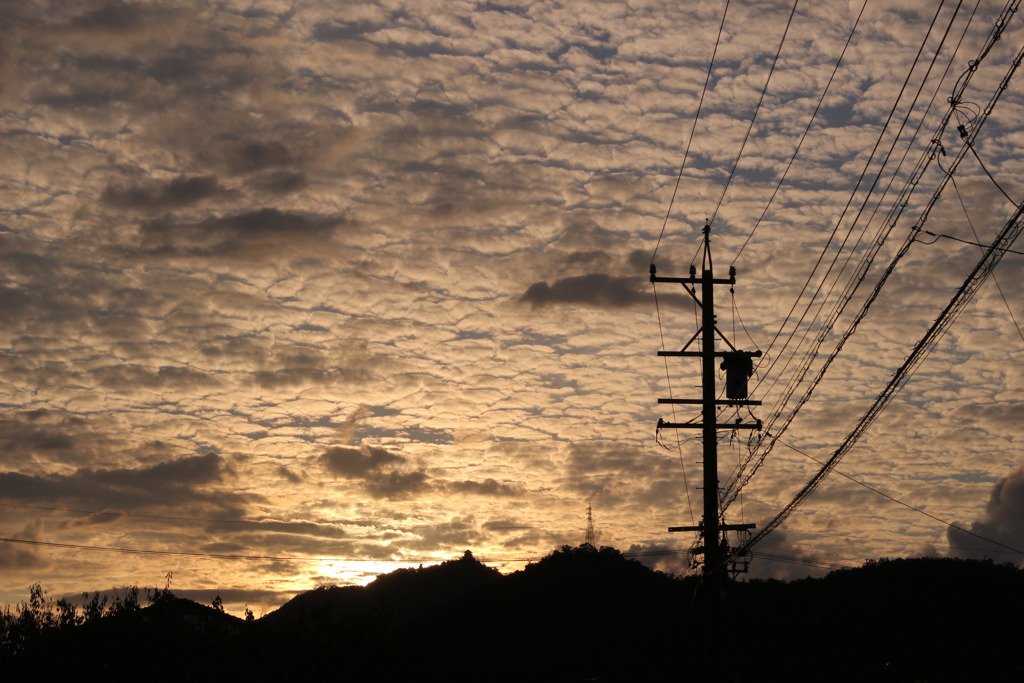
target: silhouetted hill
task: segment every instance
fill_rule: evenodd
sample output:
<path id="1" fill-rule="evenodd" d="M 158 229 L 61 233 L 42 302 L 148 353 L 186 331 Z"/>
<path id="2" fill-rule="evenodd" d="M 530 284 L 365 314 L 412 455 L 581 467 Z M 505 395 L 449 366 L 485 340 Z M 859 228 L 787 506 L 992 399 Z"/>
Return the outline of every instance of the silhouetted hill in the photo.
<path id="1" fill-rule="evenodd" d="M 595 549 L 585 545 L 578 548 L 565 547 L 499 582 L 485 585 L 402 629 L 394 640 L 408 653 L 388 672 L 407 680 L 436 681 L 510 681 L 657 680 L 673 669 L 662 665 L 668 652 L 681 653 L 677 635 L 682 632 L 686 609 L 692 602 L 694 582 L 682 582 L 625 558 L 614 548 Z"/>
<path id="2" fill-rule="evenodd" d="M 371 623 L 379 627 L 393 626 L 415 618 L 417 614 L 453 600 L 483 584 L 499 581 L 502 576 L 497 570 L 478 563 L 468 549 L 462 558 L 426 567 L 400 569 L 378 577 L 367 586 L 323 587 L 299 595 L 278 609 L 260 619 L 260 623 L 278 632 L 301 633 L 305 638 L 322 633 L 334 633 L 338 628 L 365 632 Z M 361 623 L 353 630 L 353 620 Z"/>
<path id="3" fill-rule="evenodd" d="M 1024 635 L 1024 572 L 1011 565 L 947 558 L 915 558 L 870 562 L 859 568 L 832 572 L 824 578 L 790 582 L 758 581 L 733 585 L 728 605 L 738 658 L 736 670 L 748 680 L 756 672 L 778 672 L 771 676 L 758 675 L 758 680 L 769 681 L 1024 681 L 1024 655 L 1020 654 Z"/>
<path id="4" fill-rule="evenodd" d="M 78 680 L 290 680 L 306 678 L 335 681 L 700 681 L 703 668 L 701 602 L 698 577 L 682 580 L 652 571 L 612 548 L 566 547 L 506 577 L 476 561 L 471 554 L 436 566 L 394 571 L 363 587 L 326 587 L 304 593 L 258 621 L 245 621 L 162 591 L 148 608 L 125 603 L 82 625 L 60 625 L 59 614 L 46 629 L 7 619 L 0 641 L 0 667 L 11 681 L 74 676 Z M 860 568 L 834 572 L 823 578 L 789 582 L 755 581 L 732 584 L 725 595 L 724 669 L 731 681 L 921 681 L 1024 681 L 1019 643 L 1024 642 L 1024 572 L 1012 566 L 949 558 L 872 561 Z"/>

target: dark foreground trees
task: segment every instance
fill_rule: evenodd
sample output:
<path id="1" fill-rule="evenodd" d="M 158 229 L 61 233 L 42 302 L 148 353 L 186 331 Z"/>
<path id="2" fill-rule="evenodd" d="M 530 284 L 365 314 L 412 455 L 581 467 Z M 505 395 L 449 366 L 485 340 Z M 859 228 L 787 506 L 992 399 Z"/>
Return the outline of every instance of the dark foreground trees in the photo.
<path id="1" fill-rule="evenodd" d="M 323 587 L 303 594 L 259 620 L 242 620 L 214 608 L 174 597 L 169 591 L 146 592 L 150 605 L 139 606 L 138 590 L 123 591 L 109 604 L 93 594 L 85 610 L 48 598 L 39 586 L 32 587 L 28 602 L 6 610 L 0 622 L 0 668 L 12 681 L 72 675 L 78 680 L 290 680 L 308 677 L 331 681 L 700 681 L 703 638 L 699 579 L 682 580 L 649 570 L 612 548 L 566 547 L 506 577 L 476 561 L 471 554 L 436 566 L 395 571 L 364 587 Z M 947 559 L 873 561 L 860 568 L 794 582 L 760 581 L 732 584 L 726 596 L 725 670 L 732 681 L 1024 681 L 1024 663 L 1017 653 L 1024 636 L 1024 573 L 1012 566 Z"/>

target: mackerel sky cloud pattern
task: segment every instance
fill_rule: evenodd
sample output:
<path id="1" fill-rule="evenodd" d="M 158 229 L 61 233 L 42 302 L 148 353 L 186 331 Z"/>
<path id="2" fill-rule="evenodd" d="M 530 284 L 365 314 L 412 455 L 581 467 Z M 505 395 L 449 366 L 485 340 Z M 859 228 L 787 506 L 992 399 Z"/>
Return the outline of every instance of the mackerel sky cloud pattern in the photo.
<path id="1" fill-rule="evenodd" d="M 690 546 L 667 526 L 695 523 L 700 444 L 653 435 L 669 389 L 659 349 L 679 347 L 696 332 L 692 303 L 680 289 L 652 289 L 647 275 L 705 80 L 723 3 L 658 1 L 588 2 L 60 2 L 16 0 L 0 6 L 0 537 L 53 543 L 337 561 L 241 561 L 130 555 L 0 543 L 0 601 L 17 602 L 35 580 L 57 595 L 131 584 L 159 585 L 170 570 L 181 589 L 229 588 L 263 610 L 319 583 L 364 582 L 381 570 L 451 558 L 467 549 L 509 571 L 563 543 L 580 543 L 590 502 L 603 543 L 637 551 Z M 1009 315 L 1024 318 L 1021 256 L 1007 254 L 991 281 L 840 469 L 916 507 L 1019 548 L 1024 517 L 1020 440 L 1024 344 Z M 737 259 L 735 296 L 721 290 L 719 326 L 740 348 L 768 348 L 838 221 L 940 3 L 871 1 L 799 155 L 759 228 Z M 785 439 L 822 460 L 833 451 L 980 257 L 977 246 L 942 239 L 914 246 Z M 767 1 L 732 2 L 687 162 L 657 258 L 659 274 L 685 275 L 739 148 L 793 5 Z M 861 5 L 831 1 L 799 5 L 750 139 L 712 230 L 715 269 L 727 269 L 762 212 L 824 89 Z M 871 557 L 932 553 L 1024 559 L 947 529 L 837 477 L 827 482 L 766 546 L 794 557 L 853 565 Z M 903 136 L 839 264 L 879 204 L 872 233 L 949 105 L 946 99 L 992 27 L 1000 7 L 960 10 Z M 991 240 L 1014 209 L 970 156 L 954 176 L 967 213 L 949 186 L 924 228 L 973 242 Z M 1024 101 L 1018 73 L 977 139 L 977 153 L 1010 196 L 1021 198 Z M 762 524 L 791 498 L 818 465 L 778 446 L 729 518 Z M 1024 21 L 1015 16 L 972 80 L 965 100 L 987 103 L 1024 40 Z M 870 287 L 941 179 L 948 157 L 933 163 L 869 276 Z M 671 359 L 672 395 L 695 396 L 699 368 Z M 955 6 L 946 3 L 910 84 L 916 88 Z M 753 391 L 767 410 L 785 383 L 782 361 Z M 746 450 L 745 436 L 722 433 L 723 478 Z M 755 575 L 791 576 L 808 568 L 759 563 Z M 643 558 L 671 572 L 684 569 L 682 556 Z M 909 142 L 933 91 L 938 93 L 918 136 Z M 953 124 L 942 142 L 951 155 L 959 140 Z M 881 194 L 910 143 L 889 195 Z"/>

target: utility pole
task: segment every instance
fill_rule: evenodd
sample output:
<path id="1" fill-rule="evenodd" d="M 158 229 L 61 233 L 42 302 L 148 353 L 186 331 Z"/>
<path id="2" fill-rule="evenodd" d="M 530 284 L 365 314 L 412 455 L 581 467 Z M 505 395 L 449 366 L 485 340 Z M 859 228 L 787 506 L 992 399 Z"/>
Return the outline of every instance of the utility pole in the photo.
<path id="1" fill-rule="evenodd" d="M 726 564 L 730 550 L 724 532 L 752 529 L 755 524 L 724 524 L 720 516 L 717 441 L 718 429 L 761 429 L 761 421 L 743 423 L 739 417 L 735 422 L 718 422 L 718 406 L 752 406 L 762 402 L 747 399 L 747 381 L 753 370 L 752 358 L 762 356 L 760 351 L 749 352 L 737 350 L 717 328 L 714 298 L 714 285 L 735 285 L 735 268 L 730 267 L 728 279 L 714 277 L 710 246 L 710 226 L 704 225 L 702 272 L 698 277 L 695 265 L 691 265 L 689 277 L 657 277 L 655 264 L 650 265 L 650 282 L 655 283 L 680 283 L 701 309 L 701 327 L 680 351 L 659 351 L 658 356 L 701 358 L 702 394 L 701 399 L 659 398 L 659 404 L 701 405 L 701 421 L 681 423 L 658 421 L 658 429 L 701 429 L 703 440 L 703 518 L 698 526 L 669 527 L 670 532 L 699 532 L 704 544 L 693 552 L 703 554 L 704 617 L 706 642 L 705 653 L 705 669 L 711 682 L 720 680 L 722 643 L 721 592 L 728 575 Z M 720 367 L 726 371 L 726 399 L 719 399 L 716 379 L 717 359 L 722 359 Z M 720 338 L 729 349 L 716 350 L 716 338 Z M 687 350 L 699 337 L 701 350 Z M 699 298 L 696 289 L 697 284 L 701 287 Z"/>

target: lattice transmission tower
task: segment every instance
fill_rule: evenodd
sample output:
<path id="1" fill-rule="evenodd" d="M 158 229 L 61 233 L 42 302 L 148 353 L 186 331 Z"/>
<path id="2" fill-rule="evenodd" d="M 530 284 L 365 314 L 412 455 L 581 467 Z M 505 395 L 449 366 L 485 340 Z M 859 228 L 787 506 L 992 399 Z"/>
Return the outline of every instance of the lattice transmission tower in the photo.
<path id="1" fill-rule="evenodd" d="M 587 524 L 584 542 L 584 544 L 588 544 L 592 547 L 596 549 L 597 547 L 596 535 L 593 522 L 592 507 L 588 502 L 587 515 Z"/>

